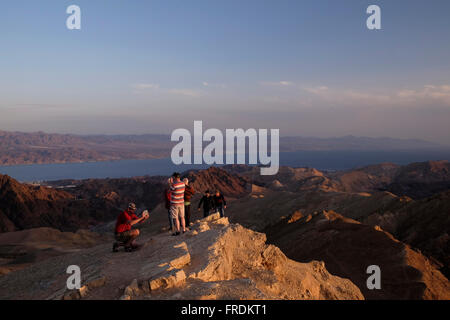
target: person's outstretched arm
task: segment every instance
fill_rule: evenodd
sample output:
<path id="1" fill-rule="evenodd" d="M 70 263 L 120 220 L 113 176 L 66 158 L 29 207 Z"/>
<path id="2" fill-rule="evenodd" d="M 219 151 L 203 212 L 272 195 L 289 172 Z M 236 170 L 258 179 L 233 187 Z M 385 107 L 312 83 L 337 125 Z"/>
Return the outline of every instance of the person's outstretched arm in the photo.
<path id="1" fill-rule="evenodd" d="M 146 217 L 137 218 L 137 216 L 134 217 L 136 218 L 132 220 L 128 223 L 132 226 L 136 224 L 140 223 L 146 220 Z"/>

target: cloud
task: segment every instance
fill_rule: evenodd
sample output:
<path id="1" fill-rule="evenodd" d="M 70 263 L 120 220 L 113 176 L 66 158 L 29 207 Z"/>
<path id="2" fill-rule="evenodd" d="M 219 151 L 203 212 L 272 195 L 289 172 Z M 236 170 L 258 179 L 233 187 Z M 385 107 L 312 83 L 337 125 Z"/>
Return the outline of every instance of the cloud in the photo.
<path id="1" fill-rule="evenodd" d="M 214 88 L 225 88 L 228 87 L 224 84 L 217 84 L 217 83 L 215 84 L 204 81 L 203 83 L 202 81 L 202 85 L 205 87 Z"/>
<path id="2" fill-rule="evenodd" d="M 134 88 L 139 90 L 152 89 L 158 89 L 160 88 L 159 84 L 145 83 L 139 83 L 141 84 L 137 84 L 133 85 Z"/>
<path id="3" fill-rule="evenodd" d="M 324 92 L 328 91 L 329 88 L 326 86 L 321 86 L 317 87 L 303 88 L 303 90 L 304 90 L 311 93 L 316 94 L 320 94 Z"/>
<path id="4" fill-rule="evenodd" d="M 181 88 L 182 89 L 176 88 L 161 88 L 159 84 L 147 83 L 141 83 L 139 84 L 133 84 L 131 87 L 134 89 L 133 93 L 138 94 L 146 93 L 150 92 L 151 93 L 155 93 L 165 95 L 185 96 L 192 97 L 198 97 L 203 95 L 203 92 L 197 90 Z"/>
<path id="5" fill-rule="evenodd" d="M 438 85 L 440 86 L 432 85 L 425 85 L 424 87 L 416 90 L 407 89 L 405 90 L 401 90 L 397 92 L 397 97 L 406 101 L 430 101 L 439 102 L 444 104 L 450 107 L 450 85 Z"/>
<path id="6" fill-rule="evenodd" d="M 344 89 L 330 88 L 325 86 L 309 87 L 303 87 L 302 90 L 306 95 L 310 102 L 315 102 L 322 105 L 326 104 L 337 105 L 356 105 L 361 106 L 402 107 L 446 106 L 450 106 L 450 85 L 426 85 L 420 88 L 414 89 L 382 90 L 376 92 L 350 89 Z"/>
<path id="7" fill-rule="evenodd" d="M 265 86 L 275 86 L 282 87 L 293 86 L 294 84 L 293 82 L 287 81 L 280 81 L 276 82 L 260 82 L 260 85 Z"/>
<path id="8" fill-rule="evenodd" d="M 66 104 L 58 104 L 38 103 L 17 103 L 13 104 L 0 104 L 0 109 L 11 110 L 38 110 L 43 109 L 41 110 L 52 109 L 67 109 L 75 106 L 76 105 Z"/>
<path id="9" fill-rule="evenodd" d="M 188 89 L 168 89 L 167 92 L 174 95 L 179 95 L 193 97 L 198 97 L 203 95 L 200 91 Z"/>

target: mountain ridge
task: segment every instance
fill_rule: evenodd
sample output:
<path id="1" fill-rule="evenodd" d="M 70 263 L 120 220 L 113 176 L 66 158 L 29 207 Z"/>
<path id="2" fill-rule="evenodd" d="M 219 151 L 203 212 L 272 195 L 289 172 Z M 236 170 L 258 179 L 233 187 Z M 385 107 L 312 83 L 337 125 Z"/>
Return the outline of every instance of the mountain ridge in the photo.
<path id="1" fill-rule="evenodd" d="M 0 165 L 40 164 L 59 163 L 84 162 L 165 158 L 169 157 L 171 150 L 176 143 L 172 142 L 169 135 L 159 134 L 125 135 L 83 135 L 36 132 L 18 132 L 0 131 Z M 386 151 L 409 150 L 450 150 L 450 146 L 445 146 L 430 142 L 414 139 L 374 138 L 349 136 L 330 138 L 294 137 L 280 137 L 280 152 L 343 150 Z"/>

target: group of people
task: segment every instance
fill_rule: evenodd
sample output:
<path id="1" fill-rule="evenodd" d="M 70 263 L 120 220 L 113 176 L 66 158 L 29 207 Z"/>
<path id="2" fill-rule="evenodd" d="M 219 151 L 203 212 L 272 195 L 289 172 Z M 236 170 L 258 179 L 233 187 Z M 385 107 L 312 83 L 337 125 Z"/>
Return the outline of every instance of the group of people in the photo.
<path id="1" fill-rule="evenodd" d="M 176 172 L 168 180 L 168 187 L 165 191 L 165 203 L 168 214 L 169 223 L 169 227 L 173 236 L 177 236 L 189 230 L 188 228 L 193 224 L 191 221 L 191 199 L 195 192 L 194 188 L 189 184 L 189 180 L 186 178 L 182 180 L 180 174 Z M 133 251 L 139 248 L 135 241 L 140 234 L 139 230 L 131 228 L 136 224 L 145 222 L 149 217 L 148 213 L 139 218 L 136 214 L 137 209 L 135 203 L 130 203 L 125 211 L 121 212 L 117 219 L 115 230 L 115 237 L 116 241 L 113 245 L 113 252 L 117 252 L 120 246 L 123 245 L 126 251 Z M 224 217 L 226 206 L 226 201 L 222 193 L 218 190 L 213 194 L 208 190 L 206 190 L 198 205 L 198 212 L 203 206 L 203 218 L 215 212 L 220 212 L 220 217 Z"/>
<path id="2" fill-rule="evenodd" d="M 206 190 L 198 205 L 198 211 L 202 210 L 201 209 L 202 204 L 203 206 L 203 217 L 206 217 L 212 213 L 210 212 L 218 212 L 220 213 L 220 217 L 224 217 L 224 209 L 226 209 L 226 201 L 223 195 L 217 190 L 214 195 L 211 195 L 210 191 Z"/>
<path id="3" fill-rule="evenodd" d="M 173 232 L 172 236 L 177 236 L 185 232 L 190 225 L 192 225 L 191 218 L 191 199 L 195 192 L 194 188 L 189 185 L 189 180 L 186 178 L 181 181 L 179 173 L 174 173 L 171 178 L 168 179 L 168 187 L 165 192 L 166 208 L 168 211 L 169 227 Z M 224 217 L 224 211 L 226 208 L 226 200 L 218 189 L 213 196 L 208 189 L 206 190 L 198 205 L 198 211 L 200 211 L 203 205 L 203 217 L 206 217 L 214 212 L 219 212 L 221 217 Z"/>

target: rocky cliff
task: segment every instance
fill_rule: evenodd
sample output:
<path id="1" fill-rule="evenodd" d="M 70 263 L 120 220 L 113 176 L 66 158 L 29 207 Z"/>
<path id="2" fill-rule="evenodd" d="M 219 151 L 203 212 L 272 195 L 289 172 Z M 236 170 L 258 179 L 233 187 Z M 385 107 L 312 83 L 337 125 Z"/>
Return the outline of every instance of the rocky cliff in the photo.
<path id="1" fill-rule="evenodd" d="M 279 247 L 289 258 L 302 262 L 314 260 L 324 261 L 328 270 L 338 276 L 351 279 L 352 282 L 360 288 L 366 299 L 432 299 L 439 299 L 446 300 L 450 299 L 450 284 L 448 280 L 429 259 L 405 244 L 397 240 L 391 235 L 380 228 L 362 224 L 331 211 L 325 211 L 320 213 L 303 215 L 300 211 L 266 230 L 270 242 Z M 380 266 L 381 273 L 381 290 L 368 290 L 366 282 L 367 278 L 366 269 L 372 265 Z"/>
<path id="2" fill-rule="evenodd" d="M 0 299 L 207 299 L 364 299 L 360 290 L 348 280 L 331 275 L 327 270 L 323 262 L 314 261 L 306 263 L 300 263 L 289 259 L 275 246 L 266 244 L 266 236 L 245 228 L 237 224 L 229 224 L 227 218 L 220 219 L 216 214 L 196 223 L 190 231 L 178 237 L 172 237 L 165 232 L 154 236 L 144 236 L 140 240 L 143 246 L 140 250 L 132 253 L 121 252 L 112 253 L 110 243 L 40 262 L 26 269 L 11 273 L 0 278 Z M 79 290 L 66 291 L 66 268 L 70 265 L 78 265 L 81 269 L 83 287 Z"/>
<path id="3" fill-rule="evenodd" d="M 20 183 L 8 176 L 4 175 L 0 175 L 0 233 L 33 228 L 46 227 L 54 228 L 64 231 L 75 231 L 82 228 L 86 228 L 104 221 L 109 221 L 113 219 L 117 216 L 117 209 L 112 202 L 104 198 L 78 199 L 73 195 L 64 191 L 41 186 L 34 186 Z"/>

